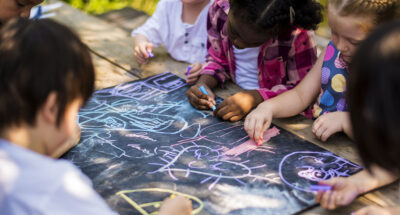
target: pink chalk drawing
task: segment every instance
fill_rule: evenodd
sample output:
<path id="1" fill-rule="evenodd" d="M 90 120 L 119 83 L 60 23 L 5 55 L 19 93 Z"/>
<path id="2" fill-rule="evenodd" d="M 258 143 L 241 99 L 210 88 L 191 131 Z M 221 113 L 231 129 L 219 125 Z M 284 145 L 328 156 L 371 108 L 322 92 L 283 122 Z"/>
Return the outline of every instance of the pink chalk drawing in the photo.
<path id="1" fill-rule="evenodd" d="M 252 150 L 263 151 L 273 153 L 275 152 L 273 150 L 272 152 L 272 147 L 267 146 L 263 146 L 259 147 L 257 145 L 253 140 L 250 139 L 245 142 L 223 153 L 223 155 L 236 157 L 244 153 L 254 151 Z M 264 142 L 268 142 L 271 138 L 276 136 L 280 134 L 280 130 L 275 127 L 271 128 L 266 131 L 265 132 L 263 136 Z"/>

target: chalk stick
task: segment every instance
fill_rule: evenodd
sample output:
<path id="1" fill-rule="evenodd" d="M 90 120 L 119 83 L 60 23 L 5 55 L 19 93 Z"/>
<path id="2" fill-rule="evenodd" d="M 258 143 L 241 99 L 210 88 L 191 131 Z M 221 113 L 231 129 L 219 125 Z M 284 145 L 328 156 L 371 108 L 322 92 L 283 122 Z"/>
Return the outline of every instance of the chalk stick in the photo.
<path id="1" fill-rule="evenodd" d="M 325 191 L 323 192 L 327 191 L 329 191 L 333 188 L 331 186 L 327 185 L 310 185 L 310 188 L 308 188 L 312 191 Z"/>
<path id="2" fill-rule="evenodd" d="M 190 74 L 191 66 L 188 66 L 187 70 L 185 74 L 188 75 Z"/>
<path id="3" fill-rule="evenodd" d="M 154 55 L 152 52 L 147 51 L 147 53 L 151 59 L 152 57 L 153 59 Z"/>

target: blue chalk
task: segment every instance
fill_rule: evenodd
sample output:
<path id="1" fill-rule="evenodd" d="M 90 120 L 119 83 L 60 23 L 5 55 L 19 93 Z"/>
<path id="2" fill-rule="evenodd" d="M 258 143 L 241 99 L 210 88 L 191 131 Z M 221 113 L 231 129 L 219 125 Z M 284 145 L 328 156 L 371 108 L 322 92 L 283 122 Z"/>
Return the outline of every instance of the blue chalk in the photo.
<path id="1" fill-rule="evenodd" d="M 310 185 L 310 188 L 308 188 L 312 191 L 325 191 L 323 192 L 327 191 L 329 191 L 333 188 L 331 186 L 327 185 Z"/>
<path id="2" fill-rule="evenodd" d="M 208 96 L 210 96 L 204 86 L 200 86 L 200 88 L 199 88 L 202 93 Z M 214 112 L 216 108 L 213 104 L 212 109 Z"/>

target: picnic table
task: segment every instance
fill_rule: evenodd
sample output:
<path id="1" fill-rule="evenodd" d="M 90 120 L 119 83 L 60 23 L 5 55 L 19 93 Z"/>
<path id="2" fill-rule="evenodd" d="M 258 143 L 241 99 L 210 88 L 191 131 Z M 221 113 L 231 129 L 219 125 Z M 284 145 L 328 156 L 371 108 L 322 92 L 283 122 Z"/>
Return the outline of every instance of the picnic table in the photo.
<path id="1" fill-rule="evenodd" d="M 188 65 L 187 63 L 178 62 L 172 59 L 162 47 L 154 49 L 155 58 L 145 65 L 138 65 L 134 59 L 132 44 L 132 39 L 130 36 L 129 28 L 134 28 L 143 24 L 147 17 L 144 13 L 140 13 L 129 20 L 118 22 L 118 15 L 112 14 L 107 16 L 103 16 L 103 19 L 89 15 L 68 5 L 63 3 L 62 7 L 58 8 L 53 19 L 70 27 L 77 33 L 90 49 L 96 70 L 96 89 L 100 89 L 139 79 L 144 78 L 157 74 L 168 71 L 177 75 L 182 78 L 185 78 L 184 73 Z M 294 117 L 283 119 L 274 119 L 273 123 L 304 139 L 338 155 L 355 163 L 361 165 L 360 159 L 357 154 L 354 144 L 345 136 L 341 134 L 334 135 L 328 141 L 324 143 L 318 140 L 312 133 L 311 128 L 313 121 L 299 115 Z M 330 215 L 343 214 L 348 214 L 368 205 L 376 205 L 386 207 L 398 204 L 398 182 L 361 196 L 350 205 L 330 211 L 317 206 L 302 212 L 299 214 L 326 214 Z M 217 88 L 216 95 L 225 98 L 242 89 L 233 83 L 227 83 L 224 88 Z M 53 0 L 49 3 L 57 2 Z"/>

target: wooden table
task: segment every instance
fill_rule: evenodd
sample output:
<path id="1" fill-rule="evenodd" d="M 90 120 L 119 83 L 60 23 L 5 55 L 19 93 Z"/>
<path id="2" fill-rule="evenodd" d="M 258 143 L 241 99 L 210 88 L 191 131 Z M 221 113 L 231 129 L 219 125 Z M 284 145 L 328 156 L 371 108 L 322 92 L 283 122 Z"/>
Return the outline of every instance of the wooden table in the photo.
<path id="1" fill-rule="evenodd" d="M 115 23 L 110 23 L 103 20 L 86 14 L 65 4 L 60 8 L 56 10 L 57 14 L 54 19 L 70 27 L 76 31 L 91 50 L 96 70 L 96 89 L 99 89 L 142 78 L 168 71 L 185 78 L 184 72 L 187 68 L 188 64 L 172 60 L 162 47 L 155 49 L 154 53 L 156 57 L 151 60 L 149 64 L 141 66 L 136 63 L 133 56 L 132 39 L 127 30 L 120 27 Z M 352 143 L 348 138 L 343 135 L 336 135 L 324 143 L 315 138 L 311 130 L 312 120 L 299 116 L 290 118 L 284 119 L 277 119 L 273 121 L 277 125 L 307 140 L 355 163 L 360 164 L 360 160 Z M 348 206 L 331 211 L 326 210 L 318 206 L 303 212 L 300 214 L 349 214 L 358 209 L 367 205 L 391 206 L 397 204 L 398 200 L 398 184 L 396 183 L 362 196 Z M 216 94 L 223 98 L 232 95 L 241 88 L 232 83 L 228 83 L 224 89 L 217 89 Z M 145 20 L 142 15 L 135 20 L 130 20 L 130 26 L 140 26 Z"/>

